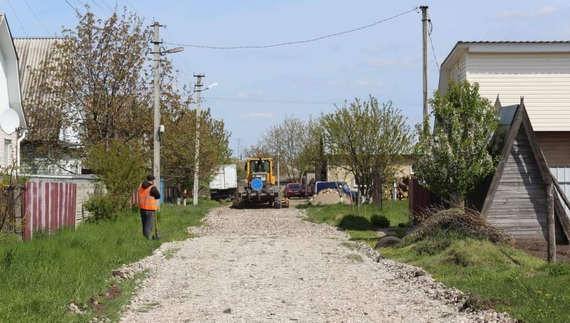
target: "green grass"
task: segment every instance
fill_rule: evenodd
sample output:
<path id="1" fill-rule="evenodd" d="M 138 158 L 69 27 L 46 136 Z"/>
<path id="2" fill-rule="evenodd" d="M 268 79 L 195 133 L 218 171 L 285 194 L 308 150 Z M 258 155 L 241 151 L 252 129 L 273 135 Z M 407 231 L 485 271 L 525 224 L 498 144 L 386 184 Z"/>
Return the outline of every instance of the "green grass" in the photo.
<path id="1" fill-rule="evenodd" d="M 106 291 L 114 282 L 111 275 L 112 270 L 150 255 L 163 242 L 181 240 L 191 237 L 185 228 L 199 225 L 200 221 L 210 208 L 220 204 L 201 200 L 199 207 L 186 206 L 164 205 L 158 216 L 158 230 L 160 241 L 147 240 L 142 235 L 139 211 L 134 213 L 128 212 L 119 216 L 117 221 L 80 225 L 77 230 L 63 229 L 53 236 L 38 234 L 29 242 L 11 242 L 0 244 L 0 322 L 87 322 L 96 315 L 101 315 L 117 321 L 120 310 L 129 299 L 135 288 L 135 283 L 131 280 L 117 284 L 122 291 L 120 296 L 111 300 L 101 299 L 98 295 Z M 71 302 L 88 309 L 86 316 L 74 315 L 66 308 Z M 102 312 L 96 313 L 89 304 L 93 296 L 106 306 Z"/>
<path id="2" fill-rule="evenodd" d="M 391 259 L 421 267 L 430 273 L 435 279 L 475 296 L 480 299 L 483 308 L 492 308 L 500 312 L 507 312 L 516 318 L 528 322 L 570 322 L 570 297 L 567 290 L 570 285 L 570 264 L 549 264 L 514 248 L 489 242 L 469 239 L 440 242 L 429 239 L 403 247 L 396 247 L 380 249 L 381 255 Z M 433 250 L 428 253 L 419 254 L 419 251 Z"/>
<path id="3" fill-rule="evenodd" d="M 359 207 L 353 207 L 349 205 L 339 204 L 334 205 L 318 206 L 304 205 L 300 207 L 306 210 L 308 216 L 311 222 L 324 223 L 341 228 L 347 232 L 352 240 L 358 240 L 363 241 L 374 247 L 378 239 L 377 229 L 370 221 L 370 217 L 374 214 L 382 215 L 389 219 L 391 227 L 395 227 L 401 223 L 408 225 L 411 221 L 408 215 L 408 201 L 385 201 L 382 208 L 366 204 Z"/>

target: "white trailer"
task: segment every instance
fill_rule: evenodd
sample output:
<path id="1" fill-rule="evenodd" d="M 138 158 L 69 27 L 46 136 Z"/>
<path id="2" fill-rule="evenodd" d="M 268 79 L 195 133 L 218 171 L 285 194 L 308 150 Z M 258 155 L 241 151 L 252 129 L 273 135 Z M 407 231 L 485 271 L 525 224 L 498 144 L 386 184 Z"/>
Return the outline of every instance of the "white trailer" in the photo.
<path id="1" fill-rule="evenodd" d="M 215 200 L 228 199 L 233 199 L 237 191 L 237 168 L 236 164 L 228 164 L 219 166 L 218 170 L 209 184 L 210 191 L 211 195 L 211 199 Z"/>

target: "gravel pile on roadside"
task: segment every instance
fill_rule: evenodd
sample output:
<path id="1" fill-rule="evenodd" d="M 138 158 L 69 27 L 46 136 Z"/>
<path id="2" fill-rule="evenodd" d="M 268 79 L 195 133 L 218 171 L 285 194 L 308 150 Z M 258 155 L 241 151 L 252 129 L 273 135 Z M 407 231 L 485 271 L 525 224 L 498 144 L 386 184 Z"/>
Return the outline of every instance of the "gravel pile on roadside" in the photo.
<path id="1" fill-rule="evenodd" d="M 203 226 L 189 229 L 200 237 L 180 242 L 163 244 L 153 255 L 127 267 L 137 272 L 146 270 L 149 274 L 121 317 L 121 322 L 514 322 L 503 315 L 491 312 L 468 313 L 459 311 L 466 297 L 462 292 L 446 288 L 420 269 L 380 258 L 377 253 L 366 245 L 349 242 L 347 235 L 330 226 L 303 221 L 304 212 L 296 209 L 272 209 L 242 210 L 216 208 L 206 217 Z"/>

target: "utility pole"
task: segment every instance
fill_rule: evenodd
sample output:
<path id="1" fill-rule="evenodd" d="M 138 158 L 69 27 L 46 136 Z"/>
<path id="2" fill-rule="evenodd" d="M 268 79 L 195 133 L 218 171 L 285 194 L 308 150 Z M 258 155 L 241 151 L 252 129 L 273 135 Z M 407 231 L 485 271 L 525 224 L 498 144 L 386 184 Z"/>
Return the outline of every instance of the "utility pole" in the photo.
<path id="1" fill-rule="evenodd" d="M 238 156 L 237 156 L 239 161 L 241 161 L 242 157 L 241 159 L 241 149 L 240 151 L 241 143 L 242 139 L 237 139 L 238 143 Z"/>
<path id="2" fill-rule="evenodd" d="M 156 180 L 155 185 L 160 192 L 161 187 L 160 160 L 160 94 L 160 46 L 159 29 L 161 26 L 158 22 L 154 22 L 154 33 L 153 37 L 154 51 L 154 112 L 153 135 L 153 174 Z"/>
<path id="3" fill-rule="evenodd" d="M 422 41 L 423 47 L 422 45 L 423 57 L 423 113 L 424 121 L 429 112 L 428 107 L 428 21 L 429 23 L 428 14 L 428 6 L 420 6 L 422 13 Z"/>
<path id="4" fill-rule="evenodd" d="M 195 92 L 197 93 L 196 112 L 196 135 L 195 158 L 194 183 L 193 192 L 193 204 L 194 206 L 198 205 L 199 181 L 199 158 L 200 136 L 200 130 L 199 132 L 200 124 L 200 119 L 201 115 L 200 110 L 201 102 L 202 82 L 202 78 L 206 76 L 203 74 L 193 74 L 197 79 Z"/>

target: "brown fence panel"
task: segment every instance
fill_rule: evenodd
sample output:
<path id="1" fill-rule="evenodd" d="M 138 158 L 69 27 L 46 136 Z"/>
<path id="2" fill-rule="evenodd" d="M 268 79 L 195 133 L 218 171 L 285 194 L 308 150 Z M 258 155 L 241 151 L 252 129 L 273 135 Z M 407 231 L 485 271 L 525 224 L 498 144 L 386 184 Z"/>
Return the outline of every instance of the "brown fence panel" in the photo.
<path id="1" fill-rule="evenodd" d="M 25 223 L 23 235 L 24 240 L 32 239 L 34 231 L 42 230 L 53 234 L 60 228 L 68 226 L 75 226 L 76 220 L 76 212 L 77 184 L 71 183 L 45 182 L 31 182 L 26 184 L 26 189 L 24 197 L 24 205 Z"/>
<path id="2" fill-rule="evenodd" d="M 425 210 L 432 206 L 432 193 L 420 185 L 417 178 L 411 178 L 409 185 L 409 212 L 412 216 L 414 218 Z"/>

